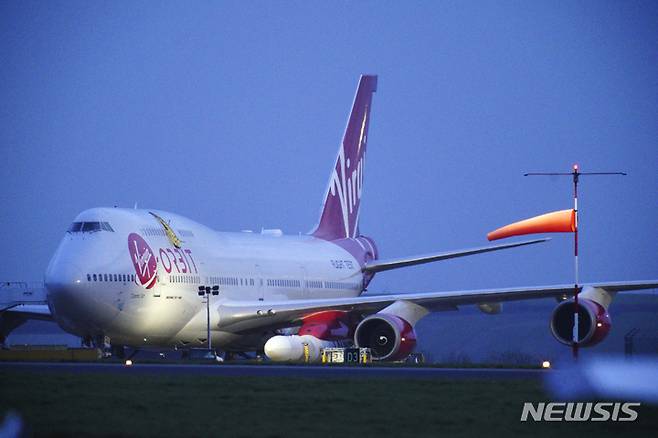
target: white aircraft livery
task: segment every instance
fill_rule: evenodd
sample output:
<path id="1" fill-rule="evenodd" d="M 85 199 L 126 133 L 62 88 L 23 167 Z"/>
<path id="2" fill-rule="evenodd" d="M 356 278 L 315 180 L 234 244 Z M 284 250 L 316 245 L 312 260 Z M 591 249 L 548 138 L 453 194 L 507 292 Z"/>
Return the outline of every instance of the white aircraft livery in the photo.
<path id="1" fill-rule="evenodd" d="M 319 221 L 313 231 L 306 235 L 285 236 L 278 229 L 259 232 L 219 232 L 177 214 L 153 209 L 92 208 L 79 214 L 68 229 L 47 268 L 44 279 L 48 305 L 18 306 L 3 310 L 4 316 L 11 315 L 15 322 L 30 319 L 54 319 L 63 329 L 97 345 L 108 338 L 115 351 L 127 346 L 137 349 L 187 349 L 203 347 L 209 342 L 222 352 L 263 351 L 273 361 L 319 360 L 321 348 L 336 346 L 370 347 L 374 360 L 404 360 L 416 345 L 415 324 L 429 312 L 453 309 L 463 305 L 478 305 L 483 312 L 498 313 L 502 301 L 555 297 L 563 299 L 551 316 L 551 331 L 558 341 L 572 346 L 573 312 L 578 309 L 578 346 L 588 346 L 600 342 L 610 330 L 609 305 L 616 292 L 657 287 L 658 280 L 591 284 L 580 286 L 578 305 L 568 298 L 574 294 L 574 285 L 382 295 L 363 293 L 376 272 L 543 242 L 546 238 L 396 259 L 380 259 L 374 240 L 361 234 L 359 224 L 372 100 L 378 77 L 364 74 L 360 79 L 335 165 L 331 172 Z"/>

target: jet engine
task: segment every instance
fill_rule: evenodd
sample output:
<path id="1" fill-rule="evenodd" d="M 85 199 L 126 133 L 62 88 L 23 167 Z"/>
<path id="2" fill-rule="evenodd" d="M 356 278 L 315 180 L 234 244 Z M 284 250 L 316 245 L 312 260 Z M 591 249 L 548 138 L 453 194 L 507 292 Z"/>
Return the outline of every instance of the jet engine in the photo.
<path id="1" fill-rule="evenodd" d="M 606 308 L 602 305 L 589 299 L 581 298 L 578 302 L 578 345 L 584 347 L 596 345 L 606 337 L 611 328 L 611 320 Z M 575 305 L 575 301 L 571 300 L 560 303 L 553 312 L 550 325 L 551 331 L 554 337 L 561 343 L 568 345 L 572 344 L 573 336 Z"/>
<path id="2" fill-rule="evenodd" d="M 411 324 L 405 320 L 397 316 L 383 313 L 378 313 L 369 316 L 362 320 L 355 329 L 354 340 L 357 347 L 370 347 L 373 360 L 401 360 L 406 358 L 413 350 L 416 344 L 416 335 Z"/>

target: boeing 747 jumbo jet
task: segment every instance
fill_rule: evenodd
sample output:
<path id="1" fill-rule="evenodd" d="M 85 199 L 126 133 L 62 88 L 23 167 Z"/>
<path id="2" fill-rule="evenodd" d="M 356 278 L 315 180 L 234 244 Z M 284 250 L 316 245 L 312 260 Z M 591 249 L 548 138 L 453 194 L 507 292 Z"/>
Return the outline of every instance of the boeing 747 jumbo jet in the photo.
<path id="1" fill-rule="evenodd" d="M 138 349 L 187 349 L 207 345 L 206 303 L 198 296 L 199 287 L 217 286 L 218 295 L 210 298 L 210 329 L 212 345 L 221 351 L 263 351 L 272 361 L 318 360 L 321 348 L 351 345 L 370 348 L 374 360 L 402 360 L 410 354 L 416 345 L 415 324 L 429 312 L 447 310 L 466 305 L 477 305 L 485 313 L 498 313 L 502 301 L 554 297 L 563 299 L 551 316 L 551 331 L 558 341 L 571 346 L 573 322 L 573 285 L 487 290 L 434 292 L 385 295 L 362 294 L 376 273 L 420 264 L 537 243 L 542 239 L 395 259 L 380 259 L 374 239 L 360 233 L 359 222 L 372 98 L 377 86 L 377 76 L 365 75 L 360 78 L 348 121 L 329 180 L 319 222 L 307 236 L 285 236 L 278 230 L 233 233 L 219 232 L 179 215 L 152 209 L 92 208 L 79 214 L 68 229 L 45 272 L 47 305 L 16 306 L 3 312 L 15 322 L 33 318 L 55 320 L 64 330 L 96 344 L 109 338 L 115 350 L 128 346 Z M 584 285 L 579 296 L 579 346 L 593 345 L 602 340 L 611 328 L 607 309 L 616 292 L 656 287 L 658 280 Z"/>

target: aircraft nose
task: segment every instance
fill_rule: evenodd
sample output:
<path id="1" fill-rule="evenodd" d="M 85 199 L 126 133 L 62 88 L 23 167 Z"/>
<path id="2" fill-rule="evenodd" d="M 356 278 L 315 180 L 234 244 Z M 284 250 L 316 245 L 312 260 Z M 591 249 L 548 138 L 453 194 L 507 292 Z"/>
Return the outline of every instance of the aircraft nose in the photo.
<path id="1" fill-rule="evenodd" d="M 60 262 L 51 263 L 46 272 L 44 278 L 44 282 L 45 286 L 50 293 L 57 293 L 63 290 L 69 290 L 74 289 L 80 285 L 85 277 L 80 268 L 75 263 L 68 261 L 64 261 Z"/>
<path id="2" fill-rule="evenodd" d="M 83 275 L 81 269 L 73 262 L 66 260 L 53 260 L 46 271 L 44 278 L 44 282 L 48 295 L 48 300 L 51 308 L 59 314 L 67 314 L 69 309 L 73 303 L 80 300 L 84 293 L 82 286 Z"/>
<path id="3" fill-rule="evenodd" d="M 112 298 L 101 293 L 98 287 L 91 287 L 95 283 L 90 283 L 86 272 L 80 266 L 84 264 L 87 256 L 83 251 L 59 251 L 53 258 L 46 271 L 44 279 L 49 307 L 56 321 L 68 331 L 81 335 L 100 332 L 115 317 L 118 311 L 115 306 L 108 302 Z"/>

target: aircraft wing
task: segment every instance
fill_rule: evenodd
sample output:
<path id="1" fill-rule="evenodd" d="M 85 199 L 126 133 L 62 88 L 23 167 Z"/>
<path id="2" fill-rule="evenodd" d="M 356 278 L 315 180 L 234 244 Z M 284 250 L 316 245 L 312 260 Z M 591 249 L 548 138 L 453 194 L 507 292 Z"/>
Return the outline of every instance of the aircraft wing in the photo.
<path id="1" fill-rule="evenodd" d="M 563 285 L 460 291 L 433 292 L 398 294 L 364 295 L 356 297 L 307 300 L 249 302 L 241 301 L 224 301 L 219 307 L 220 321 L 219 330 L 229 330 L 235 333 L 256 330 L 281 328 L 300 324 L 303 317 L 313 313 L 328 310 L 340 310 L 365 314 L 375 313 L 397 301 L 411 302 L 421 306 L 430 311 L 457 310 L 457 306 L 484 303 L 489 303 L 553 297 L 567 297 L 573 295 L 574 285 Z M 602 288 L 610 292 L 650 289 L 658 287 L 658 280 L 642 281 L 598 283 L 584 284 L 580 288 L 589 287 Z"/>
<path id="2" fill-rule="evenodd" d="M 0 309 L 0 343 L 4 344 L 7 337 L 11 332 L 11 331 L 20 326 L 29 320 L 52 320 L 52 315 L 47 305 L 43 304 L 17 304 L 6 308 Z"/>
<path id="3" fill-rule="evenodd" d="M 395 259 L 374 260 L 370 262 L 363 268 L 363 272 L 374 273 L 394 269 L 415 265 L 450 259 L 506 249 L 544 242 L 550 240 L 550 238 L 542 238 L 538 239 L 495 245 L 491 246 L 473 248 L 448 252 L 434 253 L 408 257 Z"/>
<path id="4" fill-rule="evenodd" d="M 10 314 L 17 317 L 21 317 L 27 320 L 31 319 L 40 320 L 53 320 L 52 315 L 48 306 L 44 304 L 43 305 L 37 304 L 18 304 L 0 311 L 0 315 L 5 314 Z"/>

